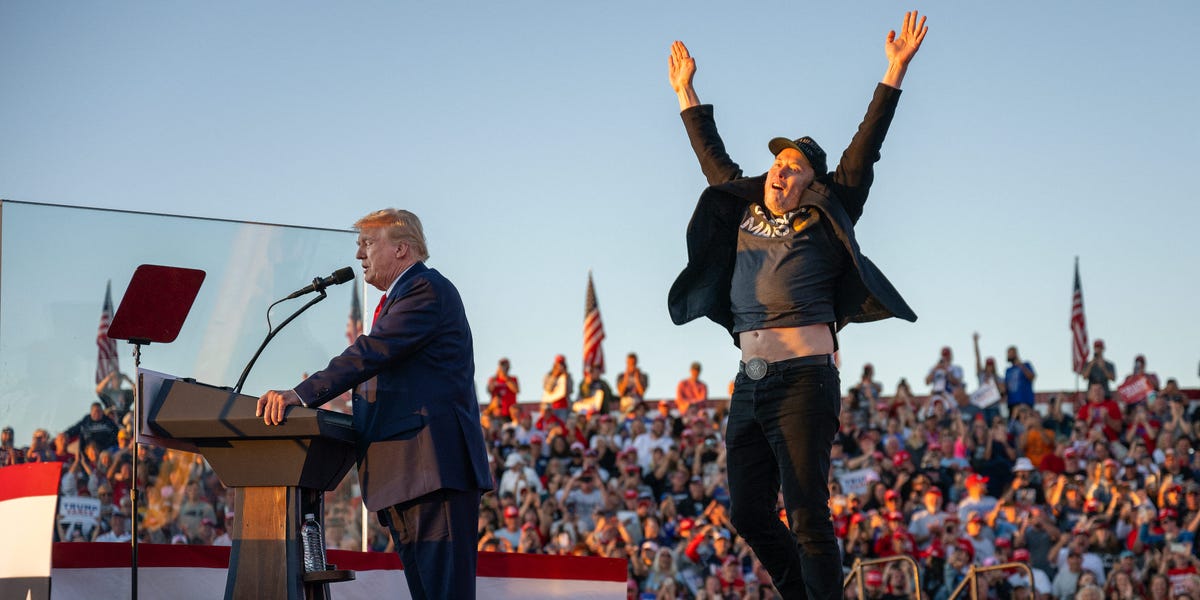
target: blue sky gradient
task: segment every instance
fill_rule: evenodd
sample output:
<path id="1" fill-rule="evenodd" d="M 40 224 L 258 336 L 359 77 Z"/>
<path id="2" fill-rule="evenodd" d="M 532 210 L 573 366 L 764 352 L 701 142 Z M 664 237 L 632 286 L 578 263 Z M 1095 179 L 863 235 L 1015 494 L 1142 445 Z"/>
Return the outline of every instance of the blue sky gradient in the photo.
<path id="1" fill-rule="evenodd" d="M 692 360 L 701 360 L 712 389 L 723 394 L 739 356 L 723 329 L 703 321 L 675 328 L 665 312 L 666 291 L 685 261 L 684 228 L 704 183 L 683 131 L 666 77 L 669 43 L 684 39 L 699 63 L 696 85 L 702 101 L 712 103 L 729 151 L 749 175 L 769 166 L 768 138 L 811 134 L 835 158 L 848 142 L 884 69 L 883 39 L 910 7 L 928 13 L 930 33 L 909 71 L 863 220 L 856 229 L 863 248 L 913 305 L 921 320 L 849 326 L 841 335 L 844 385 L 856 379 L 863 362 L 873 362 L 888 394 L 901 376 L 920 381 L 945 344 L 969 370 L 972 331 L 980 331 L 986 356 L 1016 343 L 1039 372 L 1038 389 L 1073 389 L 1067 328 L 1074 256 L 1080 257 L 1090 334 L 1105 339 L 1122 378 L 1138 352 L 1148 355 L 1150 369 L 1197 387 L 1197 208 L 1194 185 L 1200 128 L 1193 50 L 1200 5 L 1180 0 L 1133 5 L 1115 2 L 895 3 L 539 2 L 491 3 L 83 3 L 7 2 L 0 5 L 0 198 L 327 227 L 347 227 L 360 215 L 388 204 L 411 209 L 424 219 L 434 266 L 457 283 L 469 306 L 481 382 L 505 354 L 531 400 L 555 353 L 564 353 L 578 378 L 586 273 L 592 269 L 608 337 L 604 345 L 611 366 L 635 350 L 651 375 L 650 396 L 669 396 Z M 355 262 L 351 242 L 311 276 Z M 49 242 L 37 252 L 46 265 L 75 259 Z M 67 287 L 51 278 L 47 292 Z"/>

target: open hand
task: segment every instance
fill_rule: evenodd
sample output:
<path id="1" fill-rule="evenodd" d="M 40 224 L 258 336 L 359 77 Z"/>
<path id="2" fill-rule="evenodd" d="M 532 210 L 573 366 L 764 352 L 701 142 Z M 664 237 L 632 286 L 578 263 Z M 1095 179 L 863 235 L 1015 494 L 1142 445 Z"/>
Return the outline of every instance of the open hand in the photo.
<path id="1" fill-rule="evenodd" d="M 917 21 L 918 11 L 910 11 L 905 14 L 904 21 L 899 34 L 893 30 L 886 35 L 885 52 L 890 63 L 898 63 L 906 66 L 918 50 L 929 29 L 925 26 L 926 17 L 920 17 L 920 22 Z"/>
<path id="2" fill-rule="evenodd" d="M 669 58 L 669 80 L 673 90 L 679 92 L 691 88 L 696 68 L 695 62 L 685 45 L 680 41 L 674 41 L 671 47 L 671 54 Z"/>

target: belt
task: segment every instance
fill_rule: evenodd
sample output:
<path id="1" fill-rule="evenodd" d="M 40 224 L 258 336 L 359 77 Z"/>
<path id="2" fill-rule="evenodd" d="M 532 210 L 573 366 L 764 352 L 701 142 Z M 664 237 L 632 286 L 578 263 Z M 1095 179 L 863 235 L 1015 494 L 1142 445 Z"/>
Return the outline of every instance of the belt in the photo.
<path id="1" fill-rule="evenodd" d="M 744 374 L 752 380 L 759 380 L 770 374 L 774 374 L 792 367 L 817 366 L 824 366 L 835 367 L 833 355 L 829 354 L 802 356 L 769 363 L 764 359 L 756 357 L 739 364 L 739 373 Z"/>

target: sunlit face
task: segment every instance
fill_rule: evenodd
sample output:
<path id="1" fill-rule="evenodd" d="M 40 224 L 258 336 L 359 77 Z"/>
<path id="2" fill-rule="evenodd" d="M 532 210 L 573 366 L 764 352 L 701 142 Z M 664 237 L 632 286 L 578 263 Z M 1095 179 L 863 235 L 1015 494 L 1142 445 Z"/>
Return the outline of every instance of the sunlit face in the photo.
<path id="1" fill-rule="evenodd" d="M 785 148 L 777 156 L 767 174 L 764 186 L 764 203 L 771 212 L 777 215 L 782 215 L 797 208 L 803 191 L 812 183 L 815 174 L 810 164 L 801 152 L 793 148 Z"/>
<path id="2" fill-rule="evenodd" d="M 407 244 L 393 242 L 386 234 L 386 230 L 381 227 L 365 227 L 358 233 L 356 258 L 361 262 L 365 282 L 382 291 L 387 290 L 407 265 L 409 249 Z"/>
<path id="3" fill-rule="evenodd" d="M 942 498 L 941 494 L 929 493 L 924 494 L 924 503 L 926 510 L 932 513 L 936 513 L 940 508 Z"/>

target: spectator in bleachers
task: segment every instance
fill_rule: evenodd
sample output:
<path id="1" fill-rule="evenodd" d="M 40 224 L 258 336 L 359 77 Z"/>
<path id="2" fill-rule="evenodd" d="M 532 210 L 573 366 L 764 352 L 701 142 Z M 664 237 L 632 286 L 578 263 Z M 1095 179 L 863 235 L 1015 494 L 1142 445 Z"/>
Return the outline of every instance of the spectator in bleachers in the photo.
<path id="1" fill-rule="evenodd" d="M 680 381 L 677 386 L 675 400 L 676 406 L 681 416 L 688 414 L 692 406 L 705 402 L 708 398 L 708 389 L 706 384 L 700 380 L 701 366 L 699 362 L 692 362 L 689 377 Z"/>
<path id="2" fill-rule="evenodd" d="M 572 379 L 567 369 L 565 356 L 560 354 L 555 357 L 551 370 L 543 377 L 542 414 L 553 413 L 561 422 L 569 411 L 571 393 L 573 384 Z"/>
<path id="3" fill-rule="evenodd" d="M 1106 395 L 1106 387 L 1099 382 L 1093 381 L 1089 384 L 1087 395 L 1087 403 L 1082 405 L 1078 409 L 1076 417 L 1077 423 L 1083 423 L 1088 430 L 1099 428 L 1109 441 L 1116 440 L 1118 432 L 1122 429 L 1122 413 L 1117 403 Z"/>
<path id="4" fill-rule="evenodd" d="M 1035 404 L 1033 385 L 1036 375 L 1031 363 L 1021 359 L 1016 346 L 1009 346 L 1005 357 L 1009 364 L 1005 371 L 1004 388 L 1006 392 L 1007 402 L 1010 413 L 1017 406 L 1026 406 L 1032 408 Z"/>
<path id="5" fill-rule="evenodd" d="M 1104 359 L 1105 345 L 1102 339 L 1096 339 L 1093 345 L 1093 356 L 1082 369 L 1081 374 L 1088 382 L 1089 388 L 1093 384 L 1099 384 L 1107 398 L 1110 394 L 1110 382 L 1116 380 L 1115 364 Z"/>
<path id="6" fill-rule="evenodd" d="M 199 536 L 203 520 L 207 519 L 215 522 L 216 516 L 214 508 L 207 498 L 202 496 L 199 483 L 193 481 L 186 484 L 183 500 L 179 508 L 177 523 L 178 528 L 189 540 Z"/>
<path id="7" fill-rule="evenodd" d="M 15 447 L 14 440 L 14 429 L 10 426 L 5 426 L 0 432 L 0 467 L 18 464 L 25 462 L 25 450 Z"/>
<path id="8" fill-rule="evenodd" d="M 638 368 L 638 358 L 636 353 L 630 352 L 626 358 L 626 369 L 617 377 L 617 393 L 621 403 L 620 407 L 622 411 L 627 411 L 633 406 L 640 403 L 644 400 L 648 382 L 648 377 L 645 372 Z"/>
<path id="9" fill-rule="evenodd" d="M 520 390 L 518 378 L 510 374 L 510 361 L 506 358 L 501 358 L 498 364 L 496 373 L 488 379 L 487 390 L 490 397 L 490 402 L 486 410 L 492 417 L 504 420 L 511 419 L 511 411 L 517 402 L 517 396 Z"/>
<path id="10" fill-rule="evenodd" d="M 34 431 L 32 438 L 31 445 L 26 449 L 24 458 L 26 462 L 50 462 L 56 460 L 56 455 L 54 449 L 51 444 L 48 431 L 42 428 L 39 428 Z"/>
<path id="11" fill-rule="evenodd" d="M 97 542 L 128 542 L 132 539 L 128 526 L 128 515 L 119 511 L 113 511 L 109 520 L 111 529 L 105 533 L 98 535 L 95 540 Z"/>
<path id="12" fill-rule="evenodd" d="M 102 405 L 98 402 L 93 402 L 89 414 L 74 425 L 66 430 L 67 437 L 79 437 L 81 448 L 90 442 L 95 442 L 98 450 L 111 448 L 117 444 L 117 433 L 119 429 L 118 425 L 104 413 Z"/>
<path id="13" fill-rule="evenodd" d="M 1088 386 L 1094 407 L 1066 392 L 1051 398 L 1043 416 L 1017 402 L 1009 415 L 975 421 L 974 413 L 942 395 L 941 402 L 899 393 L 872 403 L 862 424 L 855 422 L 852 391 L 844 400 L 830 484 L 835 526 L 845 565 L 891 552 L 908 534 L 930 598 L 945 597 L 964 576 L 967 563 L 1009 559 L 1032 564 L 1037 592 L 1048 591 L 1078 554 L 1079 570 L 1061 597 L 1074 597 L 1092 579 L 1112 597 L 1184 598 L 1196 583 L 1194 537 L 1200 524 L 1200 482 L 1195 481 L 1195 436 L 1186 395 L 1172 379 L 1157 395 L 1132 406 L 1104 398 L 1102 386 Z M 669 413 L 649 399 L 628 410 L 566 411 L 560 418 L 516 405 L 511 425 L 489 424 L 485 430 L 500 490 L 482 499 L 481 547 L 532 553 L 601 555 L 626 558 L 634 588 L 651 596 L 693 599 L 708 589 L 743 600 L 758 590 L 773 592 L 758 560 L 724 518 L 728 499 L 720 411 L 713 405 Z M 234 516 L 231 496 L 203 461 L 192 455 L 138 446 L 142 500 L 139 536 L 146 542 L 221 543 Z M 54 440 L 41 429 L 26 455 L 66 459 L 64 494 L 98 497 L 103 504 L 101 519 L 92 527 L 58 527 L 58 539 L 83 541 L 129 530 L 114 513 L 132 514 L 127 492 L 133 480 L 128 427 L 116 427 L 117 451 L 80 440 L 79 453 L 71 453 L 67 431 Z M 326 498 L 329 547 L 359 546 L 361 501 L 353 492 L 353 475 Z M 981 598 L 1028 597 L 1022 572 L 981 577 Z M 874 593 L 882 597 L 903 597 L 905 584 L 894 567 L 882 566 Z M 880 477 L 864 495 L 846 494 L 839 479 L 866 468 Z M 388 536 L 369 520 L 368 546 L 375 551 L 387 551 Z M 504 485 L 521 471 L 524 484 Z M 512 524 L 504 517 L 509 507 L 517 512 Z M 687 557 L 689 546 L 703 561 Z"/>
<path id="14" fill-rule="evenodd" d="M 953 357 L 951 348 L 947 346 L 941 349 L 939 360 L 930 370 L 927 374 L 925 381 L 931 388 L 931 396 L 942 396 L 951 399 L 962 396 L 963 386 L 963 372 L 961 366 L 953 364 Z"/>
<path id="15" fill-rule="evenodd" d="M 592 364 L 585 367 L 584 374 L 579 386 L 578 397 L 575 408 L 577 412 L 590 412 L 606 416 L 613 408 L 613 393 L 611 387 L 603 378 L 598 368 Z"/>

